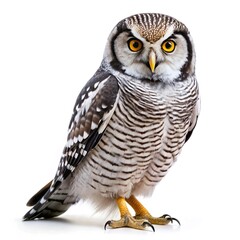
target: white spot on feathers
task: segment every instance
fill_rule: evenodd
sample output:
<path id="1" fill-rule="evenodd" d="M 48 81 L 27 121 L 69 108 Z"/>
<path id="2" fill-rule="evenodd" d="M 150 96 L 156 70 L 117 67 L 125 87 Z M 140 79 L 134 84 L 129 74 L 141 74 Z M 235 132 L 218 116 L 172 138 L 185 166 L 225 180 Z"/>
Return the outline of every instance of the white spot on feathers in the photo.
<path id="1" fill-rule="evenodd" d="M 30 214 L 32 214 L 36 213 L 36 211 L 33 207 L 33 209 L 31 209 Z"/>
<path id="2" fill-rule="evenodd" d="M 75 107 L 76 111 L 79 111 L 80 107 L 79 105 L 76 105 L 76 109 Z"/>
<path id="3" fill-rule="evenodd" d="M 73 143 L 73 139 L 69 139 L 66 145 L 67 148 L 68 146 L 68 148 L 72 146 L 74 142 Z"/>
<path id="4" fill-rule="evenodd" d="M 82 100 L 84 99 L 86 95 L 84 93 L 81 97 L 81 101 Z"/>
<path id="5" fill-rule="evenodd" d="M 91 130 L 92 130 L 96 129 L 98 125 L 94 122 L 92 120 L 91 126 Z"/>
<path id="6" fill-rule="evenodd" d="M 83 139 L 86 139 L 87 138 L 89 134 L 85 131 L 84 130 Z"/>
<path id="7" fill-rule="evenodd" d="M 83 138 L 80 134 L 78 137 L 78 141 L 81 142 Z"/>
<path id="8" fill-rule="evenodd" d="M 107 108 L 107 105 L 103 104 L 102 103 L 102 107 L 103 109 Z"/>
<path id="9" fill-rule="evenodd" d="M 75 170 L 75 167 L 69 164 L 65 167 L 72 172 Z"/>
<path id="10" fill-rule="evenodd" d="M 77 137 L 74 137 L 73 142 L 76 143 L 77 143 L 78 139 Z"/>
<path id="11" fill-rule="evenodd" d="M 99 81 L 94 84 L 94 88 L 97 88 L 99 84 Z"/>
<path id="12" fill-rule="evenodd" d="M 80 154 L 84 156 L 86 156 L 87 152 L 86 150 L 82 149 L 81 148 Z"/>
<path id="13" fill-rule="evenodd" d="M 43 197 L 42 197 L 40 201 L 41 204 L 44 204 L 47 200 Z"/>

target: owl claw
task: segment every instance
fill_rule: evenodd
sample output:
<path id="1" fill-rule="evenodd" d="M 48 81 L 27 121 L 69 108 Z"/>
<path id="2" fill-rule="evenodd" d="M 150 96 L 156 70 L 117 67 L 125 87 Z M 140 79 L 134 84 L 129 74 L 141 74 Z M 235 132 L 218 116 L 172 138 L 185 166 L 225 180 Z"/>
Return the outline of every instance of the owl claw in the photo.
<path id="1" fill-rule="evenodd" d="M 104 226 L 104 230 L 108 229 L 107 228 L 107 225 L 108 227 L 111 223 L 110 219 L 109 221 L 106 222 Z"/>
<path id="2" fill-rule="evenodd" d="M 143 222 L 142 226 L 145 228 L 147 226 L 152 228 L 153 232 L 155 232 L 155 228 L 154 227 L 150 222 L 146 221 L 144 222 Z"/>
<path id="3" fill-rule="evenodd" d="M 171 215 L 165 214 L 163 215 L 159 218 L 164 218 L 168 220 L 172 223 L 174 222 L 172 221 L 176 221 L 179 225 L 180 227 L 181 225 L 181 224 L 179 220 L 170 216 Z"/>

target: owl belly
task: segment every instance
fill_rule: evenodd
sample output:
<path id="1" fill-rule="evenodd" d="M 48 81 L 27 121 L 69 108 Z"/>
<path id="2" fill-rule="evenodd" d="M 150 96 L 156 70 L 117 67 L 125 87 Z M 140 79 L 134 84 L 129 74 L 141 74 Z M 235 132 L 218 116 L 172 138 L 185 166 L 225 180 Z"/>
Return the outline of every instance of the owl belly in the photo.
<path id="1" fill-rule="evenodd" d="M 166 119 L 166 111 L 162 111 L 160 115 L 149 115 L 146 119 L 142 116 L 138 116 L 133 113 L 128 111 L 128 115 L 124 116 L 124 110 L 119 103 L 101 139 L 97 145 L 88 155 L 82 163 L 75 175 L 76 181 L 74 179 L 74 191 L 78 187 L 80 198 L 88 198 L 90 194 L 99 195 L 108 198 L 114 198 L 121 196 L 128 198 L 133 192 L 137 194 L 149 195 L 157 184 L 162 178 L 172 164 L 181 147 L 175 139 L 175 134 L 169 135 L 169 131 L 173 131 Z M 169 143 L 168 137 L 171 136 L 175 140 Z"/>

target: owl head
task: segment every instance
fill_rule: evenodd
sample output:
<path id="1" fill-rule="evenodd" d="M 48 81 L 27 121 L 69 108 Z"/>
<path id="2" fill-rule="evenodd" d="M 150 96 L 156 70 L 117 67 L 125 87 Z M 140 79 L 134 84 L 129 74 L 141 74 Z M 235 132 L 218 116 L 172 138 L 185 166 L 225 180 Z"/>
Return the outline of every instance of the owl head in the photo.
<path id="1" fill-rule="evenodd" d="M 154 13 L 150 13 L 148 14 L 139 14 L 131 16 L 119 22 L 112 31 L 108 39 L 104 54 L 103 65 L 106 65 L 110 71 L 119 73 L 119 72 L 137 79 L 142 79 L 146 80 L 159 81 L 166 83 L 171 83 L 177 81 L 182 81 L 195 73 L 195 54 L 192 39 L 186 26 L 174 18 L 166 15 Z"/>

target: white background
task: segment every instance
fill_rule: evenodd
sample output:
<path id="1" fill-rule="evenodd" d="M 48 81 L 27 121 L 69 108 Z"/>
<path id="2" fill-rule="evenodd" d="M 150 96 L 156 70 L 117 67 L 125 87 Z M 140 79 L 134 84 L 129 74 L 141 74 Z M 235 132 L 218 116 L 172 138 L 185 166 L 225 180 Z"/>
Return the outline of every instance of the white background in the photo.
<path id="1" fill-rule="evenodd" d="M 240 178 L 239 153 L 239 105 L 240 101 L 239 82 L 239 58 L 240 54 L 239 33 L 239 6 L 237 1 L 230 0 L 224 1 L 133 0 L 60 1 L 43 0 L 39 1 L 0 1 L 0 156 L 1 160 L 0 179 L 0 239 L 11 239 L 72 239 L 70 238 L 105 239 L 148 239 L 240 239 L 239 226 L 240 204 L 239 189 Z M 186 145 L 178 160 L 166 177 L 158 186 L 152 197 L 142 200 L 155 217 L 167 213 L 179 219 L 183 225 L 156 226 L 156 232 L 129 229 L 103 230 L 104 223 L 115 216 L 106 217 L 101 214 L 94 215 L 94 209 L 85 203 L 76 205 L 59 218 L 54 220 L 42 221 L 22 222 L 21 218 L 28 209 L 25 204 L 28 199 L 54 176 L 66 138 L 68 124 L 76 98 L 81 89 L 99 66 L 108 35 L 117 22 L 126 17 L 139 12 L 159 12 L 173 16 L 185 23 L 190 30 L 194 39 L 197 55 L 197 76 L 199 81 L 202 100 L 201 115 L 196 129 L 191 139 Z"/>

